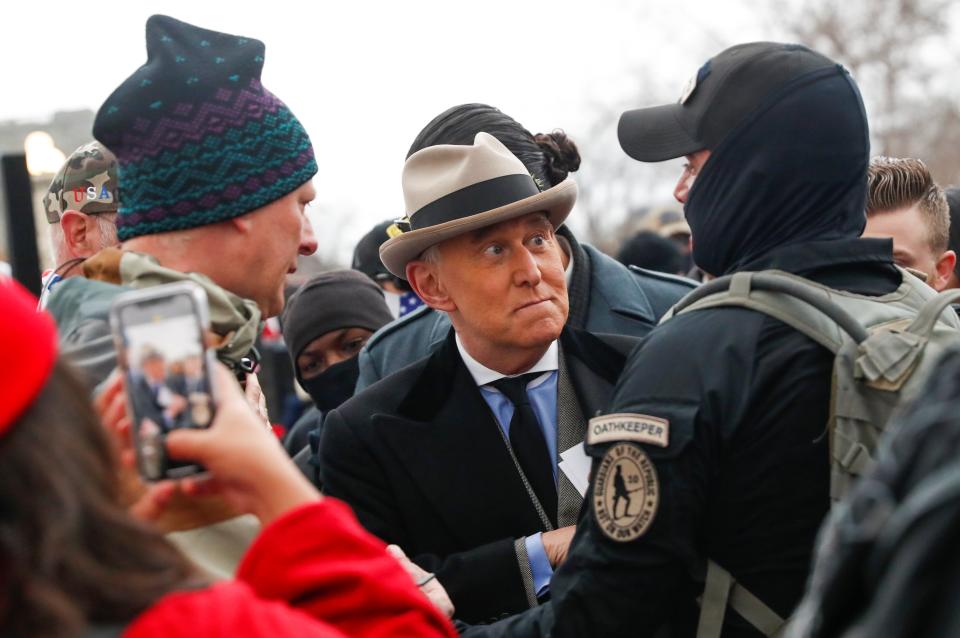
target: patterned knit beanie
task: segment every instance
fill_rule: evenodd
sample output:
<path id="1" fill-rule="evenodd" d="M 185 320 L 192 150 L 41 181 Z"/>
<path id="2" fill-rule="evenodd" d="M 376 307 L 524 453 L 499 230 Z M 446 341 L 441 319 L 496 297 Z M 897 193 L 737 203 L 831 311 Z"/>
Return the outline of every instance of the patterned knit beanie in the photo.
<path id="1" fill-rule="evenodd" d="M 118 236 L 122 240 L 148 234 L 192 228 L 233 218 L 257 209 L 295 190 L 318 171 L 308 134 L 286 105 L 259 83 L 266 47 L 258 40 L 206 30 L 157 14 L 146 21 L 147 62 L 126 79 L 106 100 L 95 118 L 93 135 L 118 156 L 121 199 L 118 220 Z"/>

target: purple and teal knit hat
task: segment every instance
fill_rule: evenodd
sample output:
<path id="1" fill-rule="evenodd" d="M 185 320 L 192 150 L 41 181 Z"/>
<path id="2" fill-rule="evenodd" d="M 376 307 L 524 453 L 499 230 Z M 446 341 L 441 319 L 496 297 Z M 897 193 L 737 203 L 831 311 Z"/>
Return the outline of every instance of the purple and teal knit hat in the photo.
<path id="1" fill-rule="evenodd" d="M 118 160 L 122 201 L 118 218 L 118 236 L 123 240 L 143 235 L 192 228 L 236 217 L 257 209 L 295 190 L 317 172 L 313 148 L 305 129 L 285 104 L 260 84 L 265 48 L 259 40 L 202 29 L 165 16 L 153 15 L 146 22 L 147 62 L 131 75 L 105 100 L 94 121 L 93 136 L 114 152 Z"/>

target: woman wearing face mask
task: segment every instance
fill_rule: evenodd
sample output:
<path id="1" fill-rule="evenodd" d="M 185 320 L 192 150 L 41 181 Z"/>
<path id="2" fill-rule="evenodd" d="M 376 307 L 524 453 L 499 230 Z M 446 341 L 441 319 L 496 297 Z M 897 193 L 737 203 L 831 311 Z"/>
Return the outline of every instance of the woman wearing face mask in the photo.
<path id="1" fill-rule="evenodd" d="M 313 400 L 319 414 L 311 419 L 311 411 L 291 429 L 284 442 L 289 453 L 294 456 L 306 448 L 312 431 L 318 436 L 323 414 L 352 397 L 359 373 L 357 356 L 371 335 L 393 318 L 378 286 L 362 273 L 352 270 L 325 272 L 304 284 L 288 299 L 282 319 L 284 338 L 293 363 L 296 379 Z"/>

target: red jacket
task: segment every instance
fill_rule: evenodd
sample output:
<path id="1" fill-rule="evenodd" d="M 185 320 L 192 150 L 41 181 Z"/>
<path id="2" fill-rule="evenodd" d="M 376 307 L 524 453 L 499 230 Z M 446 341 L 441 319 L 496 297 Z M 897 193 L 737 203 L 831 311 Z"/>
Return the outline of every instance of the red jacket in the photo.
<path id="1" fill-rule="evenodd" d="M 327 497 L 320 502 L 295 509 L 266 527 L 245 555 L 235 580 L 217 583 L 205 589 L 168 594 L 132 622 L 123 634 L 124 638 L 161 638 L 194 637 L 202 638 L 285 637 L 308 638 L 406 636 L 457 636 L 451 624 L 422 594 L 402 567 L 384 551 L 384 544 L 363 530 L 345 504 Z"/>

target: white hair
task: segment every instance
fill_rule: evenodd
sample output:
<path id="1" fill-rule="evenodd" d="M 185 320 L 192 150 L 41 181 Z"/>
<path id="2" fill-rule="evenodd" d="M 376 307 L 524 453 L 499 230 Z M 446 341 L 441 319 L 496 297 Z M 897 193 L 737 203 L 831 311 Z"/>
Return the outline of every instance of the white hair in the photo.
<path id="1" fill-rule="evenodd" d="M 65 238 L 61 224 L 58 222 L 50 224 L 50 232 L 49 234 L 51 254 L 54 266 L 57 267 L 67 261 Z"/>
<path id="2" fill-rule="evenodd" d="M 99 239 L 98 250 L 118 243 L 117 235 L 116 220 L 105 214 L 88 214 L 96 223 Z M 54 267 L 58 267 L 71 259 L 68 253 L 66 241 L 61 223 L 59 221 L 50 225 L 50 239 L 51 253 L 54 263 Z"/>
<path id="3" fill-rule="evenodd" d="M 435 265 L 439 263 L 441 254 L 439 249 L 439 245 L 436 244 L 429 247 L 420 254 L 418 258 L 421 261 Z"/>
<path id="4" fill-rule="evenodd" d="M 113 214 L 112 218 L 108 218 L 106 214 L 97 214 L 93 216 L 96 222 L 100 236 L 101 248 L 115 245 L 119 242 L 117 234 L 117 214 Z"/>

